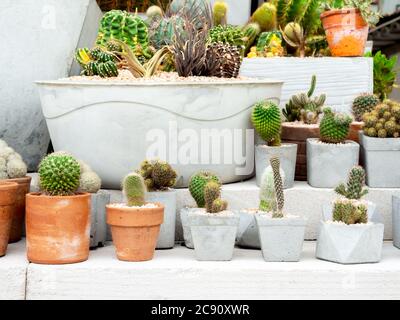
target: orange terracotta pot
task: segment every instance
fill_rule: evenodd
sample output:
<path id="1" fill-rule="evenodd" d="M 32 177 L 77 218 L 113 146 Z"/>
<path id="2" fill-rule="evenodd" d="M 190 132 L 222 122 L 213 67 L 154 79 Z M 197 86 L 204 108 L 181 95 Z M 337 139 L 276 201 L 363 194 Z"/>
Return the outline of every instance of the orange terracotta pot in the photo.
<path id="1" fill-rule="evenodd" d="M 368 36 L 369 27 L 361 15 L 360 11 L 357 9 L 344 9 L 340 10 L 330 10 L 321 14 L 321 19 L 326 35 L 330 50 L 333 56 L 347 57 L 360 56 L 364 56 L 365 47 Z"/>
<path id="2" fill-rule="evenodd" d="M 0 257 L 5 255 L 6 253 L 9 239 L 9 235 L 11 230 L 12 220 L 15 213 L 15 204 L 17 197 L 18 183 L 12 182 L 0 181 Z"/>
<path id="3" fill-rule="evenodd" d="M 25 204 L 26 194 L 30 191 L 31 177 L 27 176 L 26 177 L 14 179 L 9 179 L 5 181 L 11 182 L 15 182 L 18 184 L 17 197 L 15 205 L 15 213 L 13 218 L 11 230 L 9 238 L 9 243 L 12 243 L 20 241 L 22 237 L 22 232 L 25 221 Z"/>
<path id="4" fill-rule="evenodd" d="M 359 143 L 359 131 L 363 130 L 364 122 L 357 122 L 355 121 L 351 123 L 350 128 L 349 134 L 347 139 L 350 140 L 354 141 L 358 143 Z"/>
<path id="5" fill-rule="evenodd" d="M 153 259 L 154 253 L 160 230 L 160 226 L 163 222 L 164 214 L 164 206 L 156 202 L 157 208 L 118 207 L 112 204 L 107 206 L 107 222 L 111 227 L 112 238 L 116 249 L 117 259 L 124 261 L 147 261 Z"/>
<path id="6" fill-rule="evenodd" d="M 65 264 L 81 262 L 87 260 L 89 255 L 90 231 L 90 194 L 84 193 L 71 196 L 49 196 L 38 193 L 31 193 L 26 195 L 26 228 L 27 250 L 27 257 L 30 262 L 41 264 Z"/>

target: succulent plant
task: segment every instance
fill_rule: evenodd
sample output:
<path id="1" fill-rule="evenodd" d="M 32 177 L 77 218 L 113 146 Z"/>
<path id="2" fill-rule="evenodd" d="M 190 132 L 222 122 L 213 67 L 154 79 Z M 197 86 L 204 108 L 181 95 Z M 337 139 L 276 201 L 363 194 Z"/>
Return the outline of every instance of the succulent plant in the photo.
<path id="1" fill-rule="evenodd" d="M 81 75 L 89 76 L 93 76 L 98 75 L 103 78 L 108 77 L 114 77 L 118 76 L 118 70 L 115 55 L 109 53 L 100 48 L 97 47 L 91 50 L 87 48 L 81 48 L 76 51 L 75 56 L 76 61 L 79 63 L 83 70 Z"/>
<path id="2" fill-rule="evenodd" d="M 359 200 L 368 193 L 368 189 L 364 188 L 365 182 L 365 175 L 366 177 L 365 170 L 360 166 L 354 166 L 350 171 L 348 180 L 346 184 L 342 183 L 337 186 L 335 190 L 336 193 L 345 197 L 348 199 L 352 199 Z"/>
<path id="3" fill-rule="evenodd" d="M 127 204 L 129 207 L 138 206 L 143 206 L 145 203 L 145 196 L 146 188 L 145 183 L 143 177 L 139 173 L 133 172 L 125 177 L 122 184 L 123 193 L 127 200 Z"/>
<path id="4" fill-rule="evenodd" d="M 208 0 L 173 0 L 170 5 L 169 9 L 172 14 L 178 14 L 182 16 L 186 17 L 192 21 L 197 29 L 201 29 L 203 27 L 202 20 L 204 17 L 209 16 L 212 20 L 211 13 L 211 8 Z"/>
<path id="5" fill-rule="evenodd" d="M 270 31 L 276 29 L 277 25 L 277 9 L 275 5 L 271 3 L 267 2 L 265 2 L 254 12 L 251 18 L 251 21 L 256 22 L 260 26 L 262 31 Z"/>
<path id="6" fill-rule="evenodd" d="M 217 43 L 207 45 L 206 56 L 204 62 L 203 70 L 200 75 L 217 77 L 224 78 L 234 78 L 238 77 L 242 61 L 242 57 L 240 51 L 236 46 L 232 46 L 228 44 Z"/>
<path id="7" fill-rule="evenodd" d="M 142 162 L 142 163 L 138 172 L 143 178 L 148 191 L 159 191 L 166 190 L 174 186 L 176 182 L 177 174 L 175 170 L 167 162 L 159 160 L 146 160 Z"/>
<path id="8" fill-rule="evenodd" d="M 0 139 L 0 180 L 7 179 L 12 179 L 25 177 L 27 173 L 27 166 L 20 155 L 13 149 L 10 147 L 8 145 L 5 141 Z"/>
<path id="9" fill-rule="evenodd" d="M 151 44 L 157 49 L 159 49 L 163 46 L 172 44 L 175 38 L 176 33 L 185 33 L 184 23 L 184 19 L 178 15 L 174 15 L 169 17 L 164 17 L 160 19 L 153 19 L 149 27 L 149 36 Z"/>
<path id="10" fill-rule="evenodd" d="M 223 211 L 227 209 L 227 202 L 223 200 L 220 198 L 221 194 L 221 186 L 218 182 L 212 181 L 208 181 L 204 188 L 204 195 L 206 212 L 211 213 L 218 213 Z"/>
<path id="11" fill-rule="evenodd" d="M 266 141 L 268 145 L 273 146 L 279 146 L 281 143 L 280 135 L 281 133 L 281 117 L 279 107 L 274 103 L 269 101 L 256 103 L 253 108 L 252 117 L 251 119 L 254 127 L 262 139 Z"/>
<path id="12" fill-rule="evenodd" d="M 271 31 L 269 32 L 262 32 L 259 36 L 257 43 L 257 51 L 263 52 L 265 49 L 265 48 L 269 46 L 271 41 L 274 37 L 278 37 L 281 41 L 283 39 L 282 37 L 282 33 L 279 31 Z"/>
<path id="13" fill-rule="evenodd" d="M 261 179 L 260 192 L 259 196 L 260 196 L 259 210 L 265 212 L 275 212 L 277 209 L 277 202 L 275 188 L 273 171 L 271 166 L 268 166 L 264 171 Z"/>
<path id="14" fill-rule="evenodd" d="M 242 31 L 244 36 L 245 48 L 245 53 L 247 53 L 248 52 L 255 41 L 260 34 L 261 33 L 261 29 L 258 23 L 248 23 L 243 27 Z"/>
<path id="15" fill-rule="evenodd" d="M 328 107 L 324 109 L 324 115 L 320 123 L 320 138 L 321 142 L 338 144 L 339 143 L 344 143 L 348 135 L 350 126 L 352 119 L 348 114 L 342 113 L 335 113 Z"/>
<path id="16" fill-rule="evenodd" d="M 351 199 L 339 199 L 334 202 L 333 207 L 333 221 L 342 222 L 348 225 L 366 223 L 368 222 L 368 210 L 367 206 L 363 203 L 357 200 Z"/>
<path id="17" fill-rule="evenodd" d="M 215 175 L 209 172 L 205 171 L 200 171 L 191 177 L 189 184 L 189 190 L 191 195 L 195 201 L 198 207 L 201 208 L 205 207 L 205 198 L 204 191 L 205 187 L 208 182 L 213 181 L 221 185 L 220 179 Z"/>
<path id="18" fill-rule="evenodd" d="M 363 117 L 364 125 L 364 134 L 371 137 L 376 137 L 383 138 L 392 137 L 396 138 L 400 137 L 400 104 L 396 102 L 389 100 L 385 100 L 384 102 L 377 105 L 371 112 L 365 113 Z"/>
<path id="19" fill-rule="evenodd" d="M 276 196 L 277 206 L 273 213 L 272 217 L 275 218 L 281 218 L 283 217 L 284 199 L 283 184 L 282 179 L 280 172 L 280 161 L 278 157 L 273 157 L 270 159 L 270 163 L 273 171 L 273 175 L 275 190 Z"/>
<path id="20" fill-rule="evenodd" d="M 146 11 L 146 15 L 149 20 L 157 19 L 159 18 L 161 19 L 163 15 L 163 10 L 160 6 L 156 5 L 151 5 Z"/>
<path id="21" fill-rule="evenodd" d="M 245 36 L 240 27 L 237 27 L 229 25 L 226 26 L 218 25 L 210 29 L 209 34 L 209 39 L 210 43 L 219 43 L 228 44 L 232 46 L 236 46 L 243 50 L 245 45 Z"/>
<path id="22" fill-rule="evenodd" d="M 80 179 L 80 174 L 81 174 L 79 162 L 72 156 L 60 154 L 51 154 L 42 159 L 39 165 L 40 188 L 47 194 L 51 196 L 63 196 L 72 195 L 76 193 L 79 187 Z"/>
<path id="23" fill-rule="evenodd" d="M 214 26 L 222 25 L 226 25 L 227 23 L 227 18 L 228 6 L 226 2 L 222 1 L 217 1 L 214 3 L 213 10 L 213 18 Z"/>
<path id="24" fill-rule="evenodd" d="M 380 102 L 379 98 L 376 95 L 372 94 L 367 94 L 367 93 L 359 96 L 354 99 L 352 106 L 352 112 L 354 116 L 356 121 L 362 121 L 363 117 L 364 114 L 373 110 Z"/>

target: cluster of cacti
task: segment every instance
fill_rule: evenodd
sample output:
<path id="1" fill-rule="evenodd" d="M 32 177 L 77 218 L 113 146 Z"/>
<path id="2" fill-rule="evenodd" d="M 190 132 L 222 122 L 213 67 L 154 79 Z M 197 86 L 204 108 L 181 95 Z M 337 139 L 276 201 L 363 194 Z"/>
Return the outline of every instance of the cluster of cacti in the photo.
<path id="1" fill-rule="evenodd" d="M 282 44 L 282 35 L 280 31 L 273 31 L 269 32 L 264 32 L 259 35 L 258 40 L 256 46 L 251 47 L 250 51 L 247 56 L 248 58 L 261 57 L 269 57 L 284 56 L 285 50 Z"/>
<path id="2" fill-rule="evenodd" d="M 265 212 L 276 212 L 278 207 L 277 206 L 277 197 L 275 187 L 274 174 L 273 169 L 270 164 L 264 171 L 262 177 L 261 176 L 260 192 L 259 196 L 260 200 L 259 206 L 259 210 Z M 280 175 L 283 182 L 285 178 L 284 171 L 280 169 Z"/>
<path id="3" fill-rule="evenodd" d="M 118 76 L 117 60 L 116 56 L 97 47 L 91 50 L 87 48 L 81 48 L 76 51 L 75 58 L 82 68 L 82 75 L 89 76 L 93 76 L 97 75 L 104 78 L 107 77 L 114 77 Z"/>
<path id="4" fill-rule="evenodd" d="M 167 45 L 171 45 L 174 40 L 176 32 L 185 32 L 184 26 L 184 22 L 183 18 L 178 15 L 174 15 L 170 17 L 153 18 L 150 24 L 149 29 L 149 36 L 151 44 L 157 49 L 161 48 L 163 46 Z"/>
<path id="5" fill-rule="evenodd" d="M 176 182 L 177 174 L 170 164 L 164 161 L 158 160 L 144 160 L 141 164 L 140 169 L 137 171 L 143 178 L 148 191 L 159 191 L 166 190 L 174 186 Z"/>
<path id="6" fill-rule="evenodd" d="M 364 188 L 365 182 L 365 175 L 366 177 L 365 170 L 360 166 L 354 166 L 351 170 L 349 174 L 348 180 L 346 184 L 342 183 L 338 185 L 335 189 L 336 193 L 345 197 L 348 199 L 352 199 L 359 200 L 368 193 L 368 189 Z"/>
<path id="7" fill-rule="evenodd" d="M 282 177 L 280 171 L 280 161 L 278 157 L 272 157 L 270 160 L 271 168 L 272 166 L 274 184 L 276 197 L 276 207 L 272 215 L 273 218 L 281 218 L 285 215 L 283 213 L 284 203 L 284 199 L 283 184 Z"/>
<path id="8" fill-rule="evenodd" d="M 138 173 L 134 172 L 127 175 L 124 179 L 122 183 L 122 187 L 123 193 L 127 201 L 127 205 L 130 207 L 139 206 L 143 206 L 145 203 L 145 196 L 146 188 L 145 183 L 143 177 Z"/>
<path id="9" fill-rule="evenodd" d="M 4 140 L 0 140 L 0 180 L 5 179 L 12 179 L 25 177 L 27 173 L 27 166 L 24 162 L 22 158 L 15 150 L 8 146 L 8 145 Z"/>
<path id="10" fill-rule="evenodd" d="M 221 199 L 221 186 L 218 182 L 212 181 L 208 181 L 204 188 L 204 196 L 206 212 L 211 213 L 219 213 L 226 210 L 227 209 L 228 203 L 225 201 Z"/>
<path id="11" fill-rule="evenodd" d="M 215 182 L 219 185 L 221 185 L 220 179 L 215 175 L 209 172 L 205 171 L 200 171 L 192 176 L 189 183 L 189 190 L 191 195 L 199 208 L 204 208 L 205 206 L 205 197 L 204 190 L 207 183 L 211 181 Z"/>
<path id="12" fill-rule="evenodd" d="M 80 180 L 81 171 L 79 162 L 73 157 L 69 155 L 54 153 L 56 154 L 51 154 L 42 159 L 39 165 L 39 171 L 40 187 L 47 195 L 54 196 L 62 196 L 73 195 L 78 191 Z"/>
<path id="13" fill-rule="evenodd" d="M 183 17 L 187 17 L 187 18 L 195 23 L 195 27 L 199 29 L 203 27 L 202 20 L 205 17 L 211 15 L 210 11 L 211 11 L 210 5 L 208 0 L 174 0 L 170 3 L 169 10 L 172 14 L 178 14 Z M 209 18 L 212 19 L 212 17 Z"/>
<path id="14" fill-rule="evenodd" d="M 322 108 L 326 100 L 326 95 L 322 94 L 313 98 L 311 97 L 314 93 L 316 86 L 316 77 L 314 74 L 312 77 L 310 89 L 307 93 L 302 93 L 295 95 L 293 95 L 282 111 L 287 121 L 292 122 L 297 121 L 301 121 L 306 124 L 314 124 L 319 121 L 319 117 L 322 112 Z"/>
<path id="15" fill-rule="evenodd" d="M 281 143 L 280 135 L 281 133 L 281 119 L 280 110 L 278 106 L 274 103 L 269 101 L 261 102 L 254 105 L 251 119 L 255 129 L 262 139 L 266 141 L 268 145 L 273 146 L 279 146 Z"/>
<path id="16" fill-rule="evenodd" d="M 362 121 L 363 117 L 364 114 L 372 111 L 380 102 L 379 98 L 376 95 L 372 94 L 367 94 L 367 93 L 359 96 L 354 99 L 352 106 L 352 112 L 354 116 L 356 121 Z"/>
<path id="17" fill-rule="evenodd" d="M 333 221 L 342 222 L 349 225 L 353 224 L 368 223 L 368 209 L 365 203 L 352 199 L 339 199 L 334 202 L 333 207 Z"/>
<path id="18" fill-rule="evenodd" d="M 336 144 L 340 143 L 344 143 L 348 135 L 352 118 L 350 115 L 344 113 L 334 112 L 328 107 L 324 109 L 324 115 L 320 123 L 320 141 L 327 143 L 332 143 Z"/>
<path id="19" fill-rule="evenodd" d="M 228 44 L 232 46 L 236 46 L 241 49 L 244 49 L 245 45 L 245 36 L 241 28 L 229 25 L 223 26 L 219 25 L 210 29 L 209 34 L 209 39 L 210 43 L 219 43 Z"/>
<path id="20" fill-rule="evenodd" d="M 208 44 L 206 51 L 206 54 L 204 62 L 204 72 L 202 75 L 218 77 L 223 78 L 234 78 L 238 77 L 242 60 L 241 53 L 237 46 L 233 46 L 228 44 L 218 43 Z"/>
<path id="21" fill-rule="evenodd" d="M 364 134 L 371 137 L 376 137 L 383 138 L 392 137 L 396 138 L 400 137 L 400 104 L 390 100 L 385 100 L 384 102 L 377 105 L 371 112 L 365 113 L 362 120 L 364 121 Z"/>
<path id="22" fill-rule="evenodd" d="M 114 39 L 121 41 L 127 44 L 138 56 L 142 55 L 146 58 L 150 58 L 152 55 L 149 45 L 148 30 L 146 23 L 138 16 L 125 11 L 117 10 L 113 10 L 106 13 L 101 20 L 98 37 L 96 42 L 97 44 L 105 47 L 107 43 Z"/>
<path id="23" fill-rule="evenodd" d="M 222 25 L 226 25 L 227 24 L 227 20 L 228 6 L 226 2 L 222 1 L 217 1 L 214 3 L 213 10 L 213 20 L 214 26 Z"/>

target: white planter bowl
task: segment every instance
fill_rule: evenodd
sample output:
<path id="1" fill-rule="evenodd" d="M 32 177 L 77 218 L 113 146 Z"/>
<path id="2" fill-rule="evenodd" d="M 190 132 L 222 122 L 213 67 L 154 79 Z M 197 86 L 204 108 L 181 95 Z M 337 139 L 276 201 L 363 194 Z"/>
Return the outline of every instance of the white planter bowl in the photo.
<path id="1" fill-rule="evenodd" d="M 132 82 L 128 83 L 108 81 L 79 82 L 67 80 L 51 81 L 38 83 L 43 112 L 47 123 L 55 150 L 68 150 L 91 166 L 101 176 L 104 188 L 119 189 L 121 179 L 134 167 L 138 167 L 142 159 L 156 156 L 170 162 L 179 174 L 177 187 L 185 187 L 193 173 L 201 169 L 217 172 L 223 183 L 235 182 L 254 176 L 254 141 L 250 138 L 246 145 L 246 129 L 252 138 L 253 132 L 250 117 L 253 104 L 264 99 L 280 99 L 282 82 L 263 79 L 241 80 L 243 81 L 230 80 L 215 82 L 194 81 L 176 82 Z M 194 160 L 177 156 L 186 153 L 188 147 L 196 149 L 192 153 Z M 212 133 L 213 128 L 218 133 L 217 139 L 204 137 L 204 133 Z M 207 143 L 213 148 L 213 152 L 208 152 Z M 151 153 L 157 141 L 156 154 Z M 223 144 L 220 134 L 225 136 Z M 225 154 L 231 155 L 226 159 Z"/>

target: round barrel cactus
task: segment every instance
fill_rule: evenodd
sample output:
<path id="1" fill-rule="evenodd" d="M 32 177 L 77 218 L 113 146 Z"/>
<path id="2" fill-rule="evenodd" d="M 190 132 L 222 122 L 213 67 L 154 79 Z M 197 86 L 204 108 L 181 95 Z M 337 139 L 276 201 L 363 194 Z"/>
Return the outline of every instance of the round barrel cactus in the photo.
<path id="1" fill-rule="evenodd" d="M 320 124 L 320 138 L 322 142 L 331 143 L 341 143 L 345 142 L 347 136 L 348 136 L 350 125 L 353 119 L 349 115 L 342 113 L 335 113 L 329 108 L 325 108 L 323 117 Z"/>
<path id="2" fill-rule="evenodd" d="M 209 181 L 213 181 L 219 183 L 217 184 L 221 184 L 219 178 L 215 175 L 209 172 L 203 171 L 197 173 L 191 177 L 189 184 L 189 190 L 196 203 L 199 208 L 203 208 L 205 205 L 205 199 L 204 190 L 206 185 Z"/>
<path id="3" fill-rule="evenodd" d="M 279 107 L 275 103 L 267 101 L 268 102 L 260 102 L 256 104 L 253 108 L 252 118 L 252 122 L 255 129 L 262 139 L 266 141 L 270 145 L 275 146 L 279 146 L 281 141 L 280 139 L 281 127 L 281 116 Z"/>

